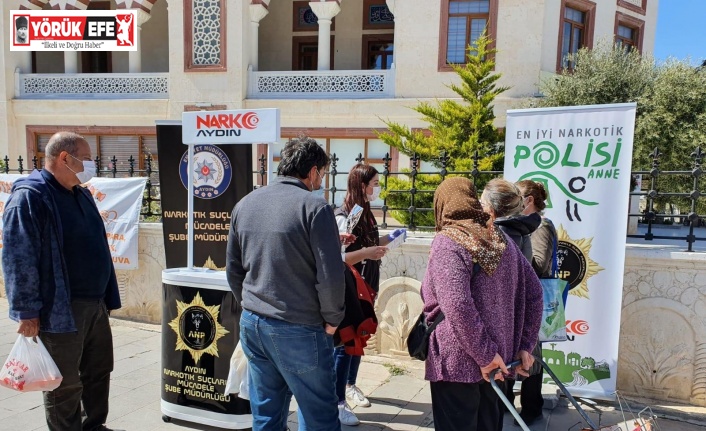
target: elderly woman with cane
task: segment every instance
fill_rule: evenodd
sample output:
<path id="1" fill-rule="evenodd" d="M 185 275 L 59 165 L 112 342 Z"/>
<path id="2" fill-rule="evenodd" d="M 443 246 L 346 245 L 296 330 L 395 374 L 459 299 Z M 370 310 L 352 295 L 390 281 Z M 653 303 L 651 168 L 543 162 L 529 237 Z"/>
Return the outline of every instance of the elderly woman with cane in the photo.
<path id="1" fill-rule="evenodd" d="M 432 244 L 427 271 L 421 289 L 427 321 L 434 321 L 443 311 L 444 317 L 430 337 L 425 377 L 430 383 L 435 429 L 439 431 L 498 431 L 502 429 L 502 416 L 498 397 L 489 383 L 490 372 L 498 367 L 503 371 L 495 377 L 501 379 L 510 373 L 505 364 L 515 359 L 522 359 L 522 364 L 515 370 L 523 376 L 534 362 L 530 353 L 537 341 L 542 309 L 542 291 L 540 283 L 531 266 L 516 245 L 489 221 L 489 216 L 482 209 L 472 182 L 466 178 L 454 177 L 443 181 L 436 191 L 434 201 L 437 234 Z"/>

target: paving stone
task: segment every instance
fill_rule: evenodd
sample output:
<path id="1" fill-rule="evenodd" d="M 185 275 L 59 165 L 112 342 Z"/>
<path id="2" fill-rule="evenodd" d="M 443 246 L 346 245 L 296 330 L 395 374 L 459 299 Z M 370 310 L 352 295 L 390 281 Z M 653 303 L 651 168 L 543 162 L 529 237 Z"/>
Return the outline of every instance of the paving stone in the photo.
<path id="1" fill-rule="evenodd" d="M 161 427 L 164 423 L 160 412 L 147 407 L 142 407 L 119 417 L 119 418 L 109 421 L 109 426 L 112 428 L 126 430 L 152 430 Z"/>
<path id="2" fill-rule="evenodd" d="M 33 430 L 38 428 L 42 429 L 46 429 L 46 420 L 43 406 L 42 407 L 17 413 L 2 419 L 2 429 L 7 430 L 18 431 Z"/>
<path id="3" fill-rule="evenodd" d="M 388 423 L 394 419 L 401 413 L 402 409 L 400 406 L 379 401 L 379 400 L 372 401 L 372 402 L 370 407 L 366 408 L 354 407 L 353 410 L 358 417 L 360 421 L 369 424 L 373 424 L 377 426 L 384 427 Z"/>
<path id="4" fill-rule="evenodd" d="M 111 319 L 114 341 L 115 370 L 112 374 L 109 422 L 109 427 L 134 431 L 214 430 L 214 428 L 194 423 L 175 420 L 169 423 L 163 423 L 160 407 L 161 369 L 161 337 L 159 325 L 144 325 Z M 342 427 L 342 431 L 430 431 L 434 429 L 429 387 L 424 378 L 424 365 L 420 362 L 388 357 L 364 356 L 356 383 L 371 400 L 370 408 L 353 407 L 362 423 L 357 427 Z M 20 393 L 0 387 L 0 430 L 27 431 L 46 429 L 41 393 Z M 574 408 L 568 408 L 564 399 L 560 399 L 553 411 L 545 408 L 543 419 L 530 427 L 534 431 L 566 431 L 581 420 Z M 0 360 L 4 360 L 16 339 L 16 324 L 7 317 L 7 301 L 0 297 Z M 706 431 L 706 428 L 693 424 L 662 419 L 658 423 L 663 431 Z M 607 425 L 622 422 L 622 416 L 616 411 L 602 406 L 601 424 Z M 293 400 L 288 419 L 290 430 L 297 430 L 296 400 Z M 386 364 L 405 369 L 405 375 L 392 376 Z M 504 418 L 506 430 L 512 431 L 520 429 L 512 424 L 512 417 L 507 413 Z M 549 396 L 555 395 L 556 387 L 549 386 L 542 391 Z M 591 411 L 590 416 L 597 421 L 597 414 Z M 693 407 L 680 407 L 684 412 Z M 555 402 L 550 398 L 547 404 Z"/>
<path id="5" fill-rule="evenodd" d="M 160 339 L 149 338 L 150 342 L 143 342 L 146 340 L 137 340 L 118 346 L 114 346 L 114 360 L 117 361 L 127 358 L 138 357 L 150 357 L 156 360 L 160 360 L 161 352 L 158 347 L 162 344 Z"/>
<path id="6" fill-rule="evenodd" d="M 41 407 L 43 408 L 43 400 L 41 392 L 27 392 L 23 393 L 15 391 L 2 387 L 0 390 L 4 392 L 6 391 L 10 393 L 10 396 L 2 400 L 0 405 L 6 409 L 15 412 L 21 412 Z"/>
<path id="7" fill-rule="evenodd" d="M 420 392 L 424 388 L 428 386 L 426 382 L 406 375 L 401 376 L 394 376 L 390 378 L 388 382 L 382 385 L 370 394 L 370 399 L 384 402 L 395 405 L 404 406 Z"/>
<path id="8" fill-rule="evenodd" d="M 135 388 L 119 398 L 119 403 L 116 398 L 110 404 L 110 410 L 108 418 L 109 424 L 133 412 L 141 409 L 155 400 L 160 400 L 160 392 L 152 385 L 146 385 Z M 153 415 L 161 418 L 161 414 L 153 410 L 149 410 Z"/>
<path id="9" fill-rule="evenodd" d="M 111 378 L 118 378 L 135 371 L 136 369 L 140 369 L 146 367 L 150 367 L 157 373 L 157 377 L 161 378 L 161 366 L 159 361 L 155 361 L 155 359 L 150 357 L 146 357 L 138 356 L 140 357 L 126 358 L 115 362 L 113 371 L 111 374 Z"/>
<path id="10" fill-rule="evenodd" d="M 159 388 L 160 384 L 160 381 L 156 380 L 154 371 L 157 364 L 153 364 L 139 369 L 133 370 L 129 372 L 112 378 L 111 385 L 127 387 L 133 389 L 140 387 L 144 387 L 145 384 L 149 382 L 154 382 L 155 387 Z"/>
<path id="11" fill-rule="evenodd" d="M 357 426 L 348 426 L 342 425 L 341 428 L 342 431 L 380 431 L 386 428 L 377 424 L 362 423 Z"/>

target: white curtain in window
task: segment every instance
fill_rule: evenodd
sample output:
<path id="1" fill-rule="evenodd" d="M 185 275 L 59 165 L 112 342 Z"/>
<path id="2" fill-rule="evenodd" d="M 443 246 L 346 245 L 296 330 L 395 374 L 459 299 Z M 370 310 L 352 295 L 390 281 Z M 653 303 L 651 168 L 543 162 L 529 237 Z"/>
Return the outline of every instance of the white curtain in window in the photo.
<path id="1" fill-rule="evenodd" d="M 131 155 L 135 160 L 133 165 L 135 170 L 139 169 L 139 161 L 141 152 L 139 146 L 139 136 L 100 136 L 100 147 L 101 165 L 103 172 L 103 176 L 110 176 L 113 169 L 113 164 L 112 159 L 114 155 L 116 159 L 117 177 L 128 177 L 130 166 L 129 159 Z"/>

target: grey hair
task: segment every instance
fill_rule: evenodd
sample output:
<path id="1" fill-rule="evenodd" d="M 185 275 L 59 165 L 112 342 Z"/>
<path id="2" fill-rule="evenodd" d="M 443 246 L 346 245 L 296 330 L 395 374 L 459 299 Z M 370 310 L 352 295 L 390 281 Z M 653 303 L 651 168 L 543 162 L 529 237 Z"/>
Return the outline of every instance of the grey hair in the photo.
<path id="1" fill-rule="evenodd" d="M 59 156 L 62 151 L 65 151 L 74 157 L 77 152 L 79 143 L 88 141 L 82 136 L 72 132 L 62 131 L 54 134 L 49 140 L 45 148 L 45 156 L 47 160 L 53 161 Z"/>
<path id="2" fill-rule="evenodd" d="M 519 188 L 514 184 L 499 177 L 488 182 L 485 188 L 483 195 L 495 213 L 496 217 L 507 217 L 519 214 L 524 210 L 524 201 Z"/>

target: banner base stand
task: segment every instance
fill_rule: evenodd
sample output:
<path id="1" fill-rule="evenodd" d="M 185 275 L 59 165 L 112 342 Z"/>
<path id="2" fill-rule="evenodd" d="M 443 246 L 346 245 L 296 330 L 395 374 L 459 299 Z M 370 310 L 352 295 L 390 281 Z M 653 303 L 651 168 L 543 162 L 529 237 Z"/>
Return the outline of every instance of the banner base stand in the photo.
<path id="1" fill-rule="evenodd" d="M 161 409 L 165 421 L 173 418 L 195 423 L 227 429 L 252 428 L 252 418 L 249 400 L 239 398 L 236 394 L 224 394 L 229 373 L 231 357 L 239 339 L 238 332 L 241 309 L 228 285 L 225 272 L 199 268 L 177 268 L 162 271 L 163 290 Z"/>
<path id="2" fill-rule="evenodd" d="M 160 406 L 164 421 L 168 422 L 172 419 L 176 419 L 226 429 L 246 429 L 252 427 L 252 415 L 248 414 L 242 415 L 233 415 L 210 412 L 198 409 L 176 405 L 162 400 Z"/>

